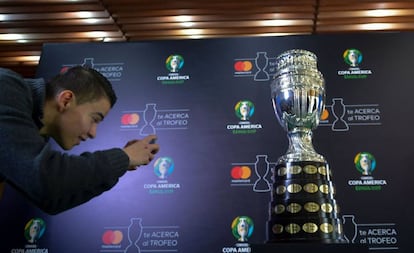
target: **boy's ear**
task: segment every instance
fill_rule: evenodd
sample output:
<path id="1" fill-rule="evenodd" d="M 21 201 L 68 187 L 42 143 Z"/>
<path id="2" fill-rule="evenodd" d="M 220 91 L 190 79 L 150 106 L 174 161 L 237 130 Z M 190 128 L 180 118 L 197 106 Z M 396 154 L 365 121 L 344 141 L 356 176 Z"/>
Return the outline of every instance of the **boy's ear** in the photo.
<path id="1" fill-rule="evenodd" d="M 56 98 L 57 102 L 58 109 L 60 112 L 65 110 L 69 108 L 70 106 L 74 105 L 75 101 L 75 95 L 72 91 L 68 90 L 63 90 L 58 94 Z"/>

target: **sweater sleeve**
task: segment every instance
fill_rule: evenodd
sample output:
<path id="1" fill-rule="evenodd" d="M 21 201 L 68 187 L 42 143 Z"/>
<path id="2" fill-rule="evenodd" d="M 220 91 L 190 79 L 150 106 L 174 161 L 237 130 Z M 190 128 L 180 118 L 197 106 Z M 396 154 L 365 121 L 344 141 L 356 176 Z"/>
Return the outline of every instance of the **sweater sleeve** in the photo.
<path id="1" fill-rule="evenodd" d="M 46 145 L 40 153 L 34 160 L 34 170 L 39 172 L 39 186 L 33 189 L 33 193 L 38 189 L 39 196 L 34 198 L 35 203 L 45 211 L 52 214 L 60 212 L 79 205 L 93 198 L 110 189 L 117 183 L 119 178 L 124 174 L 129 163 L 128 157 L 121 149 L 117 148 L 101 151 L 83 153 L 79 156 L 75 155 L 62 154 L 51 149 L 50 145 Z"/>
<path id="2" fill-rule="evenodd" d="M 74 207 L 83 203 L 111 188 L 118 182 L 119 177 L 126 172 L 129 162 L 128 157 L 122 149 L 118 148 L 94 152 L 86 152 L 80 155 L 70 155 L 52 149 L 50 144 L 39 134 L 39 130 L 32 119 L 33 105 L 32 97 L 30 88 L 25 84 L 23 79 L 12 71 L 0 69 L 0 179 L 4 179 L 18 190 L 45 212 L 55 214 Z"/>

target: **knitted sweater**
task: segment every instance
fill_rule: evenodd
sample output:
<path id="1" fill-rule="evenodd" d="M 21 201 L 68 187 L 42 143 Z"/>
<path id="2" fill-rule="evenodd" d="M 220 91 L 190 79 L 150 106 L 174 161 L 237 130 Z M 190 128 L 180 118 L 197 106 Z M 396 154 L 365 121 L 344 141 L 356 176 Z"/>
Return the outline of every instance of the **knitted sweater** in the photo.
<path id="1" fill-rule="evenodd" d="M 9 70 L 0 68 L 0 182 L 4 180 L 21 192 L 36 205 L 44 211 L 50 214 L 56 214 L 79 205 L 113 187 L 127 170 L 129 163 L 129 158 L 123 150 L 118 148 L 94 152 L 86 152 L 79 155 L 71 155 L 53 149 L 46 138 L 39 135 L 39 130 L 42 126 L 40 120 L 44 101 L 45 85 L 43 79 L 24 79 L 16 73 Z"/>

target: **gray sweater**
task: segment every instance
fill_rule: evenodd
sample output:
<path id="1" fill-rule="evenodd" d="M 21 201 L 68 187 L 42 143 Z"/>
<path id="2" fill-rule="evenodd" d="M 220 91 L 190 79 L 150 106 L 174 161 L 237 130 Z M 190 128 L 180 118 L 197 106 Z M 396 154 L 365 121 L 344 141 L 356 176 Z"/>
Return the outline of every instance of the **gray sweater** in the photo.
<path id="1" fill-rule="evenodd" d="M 46 139 L 39 134 L 39 130 L 42 126 L 40 121 L 44 100 L 45 84 L 43 79 L 24 79 L 16 73 L 9 70 L 0 68 L 0 182 L 4 180 L 23 194 L 37 206 L 49 214 L 56 214 L 81 204 L 111 188 L 118 182 L 119 177 L 125 173 L 129 164 L 129 158 L 123 150 L 118 148 L 94 152 L 86 152 L 79 155 L 71 155 L 53 149 Z"/>

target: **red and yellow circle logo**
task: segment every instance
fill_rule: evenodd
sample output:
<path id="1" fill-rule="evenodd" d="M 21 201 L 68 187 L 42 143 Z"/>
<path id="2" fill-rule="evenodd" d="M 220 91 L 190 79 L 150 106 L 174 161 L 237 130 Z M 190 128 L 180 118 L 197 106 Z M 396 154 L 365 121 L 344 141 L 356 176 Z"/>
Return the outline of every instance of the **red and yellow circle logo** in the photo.
<path id="1" fill-rule="evenodd" d="M 240 72 L 246 72 L 251 71 L 253 66 L 251 62 L 249 61 L 237 61 L 234 65 L 234 67 L 235 71 Z"/>
<path id="2" fill-rule="evenodd" d="M 140 119 L 139 115 L 136 113 L 130 113 L 126 114 L 123 114 L 121 118 L 121 124 L 124 125 L 134 125 L 138 123 Z"/>
<path id="3" fill-rule="evenodd" d="M 102 236 L 102 242 L 106 245 L 113 245 L 120 244 L 123 238 L 123 235 L 121 231 L 117 230 L 106 230 Z"/>
<path id="4" fill-rule="evenodd" d="M 251 171 L 250 167 L 246 166 L 236 166 L 232 168 L 231 173 L 231 177 L 234 179 L 248 179 L 251 175 Z"/>

